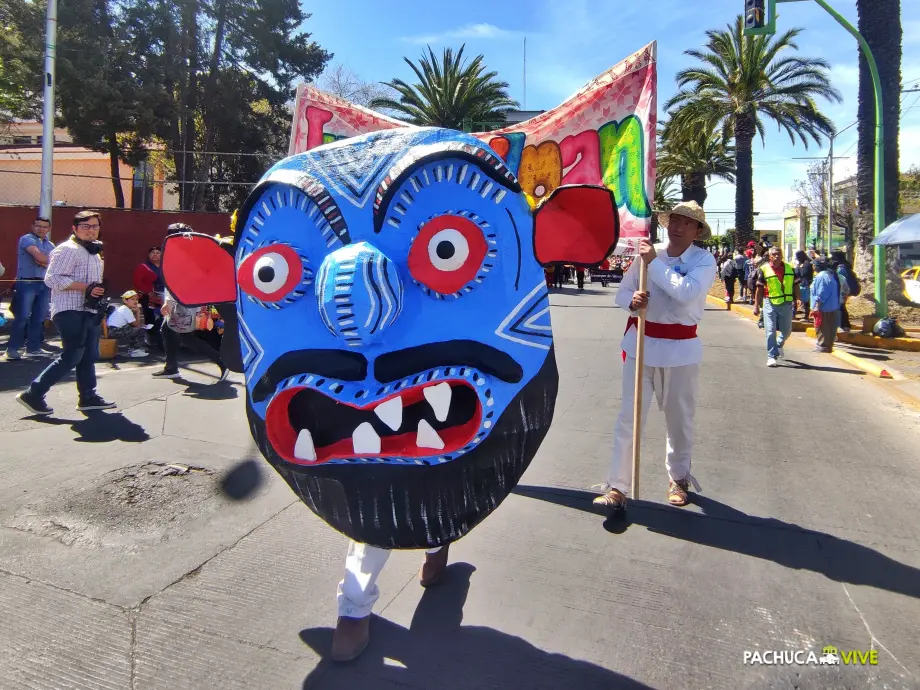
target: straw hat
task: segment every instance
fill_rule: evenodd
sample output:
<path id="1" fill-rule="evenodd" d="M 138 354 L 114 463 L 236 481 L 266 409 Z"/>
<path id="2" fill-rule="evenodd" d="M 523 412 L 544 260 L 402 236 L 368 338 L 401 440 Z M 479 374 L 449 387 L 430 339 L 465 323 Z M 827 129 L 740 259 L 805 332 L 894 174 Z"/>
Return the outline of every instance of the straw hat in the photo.
<path id="1" fill-rule="evenodd" d="M 674 214 L 690 218 L 702 224 L 702 228 L 696 240 L 701 241 L 708 240 L 711 236 L 711 228 L 706 222 L 704 209 L 696 202 L 691 200 L 679 203 L 674 208 L 669 211 L 658 211 L 659 219 L 659 224 L 663 227 L 667 228 L 671 215 Z"/>

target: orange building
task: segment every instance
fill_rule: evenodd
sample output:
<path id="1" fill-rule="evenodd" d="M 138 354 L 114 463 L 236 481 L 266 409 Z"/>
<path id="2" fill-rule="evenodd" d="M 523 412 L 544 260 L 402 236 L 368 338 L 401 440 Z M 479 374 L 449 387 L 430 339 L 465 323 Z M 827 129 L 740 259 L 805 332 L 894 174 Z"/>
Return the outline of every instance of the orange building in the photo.
<path id="1" fill-rule="evenodd" d="M 55 205 L 82 207 L 115 207 L 115 195 L 110 173 L 110 163 L 108 155 L 75 145 L 65 128 L 55 129 L 52 200 Z M 9 132 L 0 138 L 0 205 L 37 205 L 40 199 L 42 126 L 38 121 L 22 121 L 13 124 Z M 119 173 L 126 208 L 152 210 L 177 210 L 179 196 L 165 182 L 165 170 L 160 166 L 143 164 L 135 168 L 119 162 Z"/>

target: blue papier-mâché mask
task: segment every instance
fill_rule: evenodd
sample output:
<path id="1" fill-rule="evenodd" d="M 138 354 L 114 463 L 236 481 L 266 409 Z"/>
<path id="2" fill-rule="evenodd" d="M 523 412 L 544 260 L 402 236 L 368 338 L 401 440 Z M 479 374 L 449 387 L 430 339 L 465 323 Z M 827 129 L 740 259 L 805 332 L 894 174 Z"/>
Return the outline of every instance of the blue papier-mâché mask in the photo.
<path id="1" fill-rule="evenodd" d="M 253 435 L 265 457 L 320 518 L 357 541 L 389 548 L 433 547 L 461 537 L 505 499 L 531 461 L 551 423 L 557 385 L 547 285 L 542 263 L 567 260 L 585 264 L 601 262 L 617 240 L 617 210 L 609 190 L 593 187 L 559 187 L 534 214 L 516 179 L 493 150 L 474 137 L 447 129 L 415 128 L 380 132 L 332 143 L 285 159 L 268 171 L 239 212 L 232 257 L 211 238 L 195 234 L 169 237 L 162 262 L 168 288 L 183 305 L 235 302 L 235 310 L 222 309 L 230 336 L 223 349 L 230 367 L 245 372 L 248 416 Z"/>

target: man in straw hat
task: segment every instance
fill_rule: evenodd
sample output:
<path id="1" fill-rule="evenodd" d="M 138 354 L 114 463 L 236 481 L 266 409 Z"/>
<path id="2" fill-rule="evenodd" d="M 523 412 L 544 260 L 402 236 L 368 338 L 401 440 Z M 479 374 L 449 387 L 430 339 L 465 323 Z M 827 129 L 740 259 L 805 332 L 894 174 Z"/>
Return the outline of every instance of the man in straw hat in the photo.
<path id="1" fill-rule="evenodd" d="M 639 292 L 639 263 L 635 261 L 625 276 L 616 295 L 616 304 L 630 313 L 622 345 L 624 364 L 622 380 L 622 407 L 615 426 L 612 462 L 602 488 L 605 493 L 593 501 L 615 513 L 625 511 L 627 494 L 632 482 L 632 440 L 635 387 L 638 311 L 646 306 L 645 343 L 641 422 L 643 427 L 653 394 L 665 416 L 667 429 L 666 466 L 670 480 L 667 492 L 669 505 L 686 506 L 690 483 L 700 488 L 690 473 L 693 441 L 693 427 L 702 344 L 697 334 L 697 326 L 703 316 L 708 292 L 716 278 L 717 266 L 711 252 L 693 245 L 694 241 L 709 239 L 712 230 L 706 222 L 704 210 L 694 201 L 679 203 L 671 212 L 658 212 L 662 226 L 667 228 L 668 242 L 656 248 L 646 239 L 639 242 L 639 257 L 647 265 L 648 289 Z"/>

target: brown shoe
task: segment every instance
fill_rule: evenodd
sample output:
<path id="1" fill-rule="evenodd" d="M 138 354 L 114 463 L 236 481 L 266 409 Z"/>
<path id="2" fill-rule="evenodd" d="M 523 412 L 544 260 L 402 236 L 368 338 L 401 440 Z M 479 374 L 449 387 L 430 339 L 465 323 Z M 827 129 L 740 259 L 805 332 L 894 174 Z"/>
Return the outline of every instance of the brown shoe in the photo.
<path id="1" fill-rule="evenodd" d="M 448 559 L 449 544 L 444 546 L 438 551 L 432 554 L 426 553 L 425 557 L 425 561 L 422 567 L 419 581 L 422 587 L 429 587 L 437 584 L 442 580 L 446 570 Z"/>
<path id="2" fill-rule="evenodd" d="M 689 490 L 689 481 L 685 479 L 683 480 L 669 482 L 667 497 L 670 505 L 679 507 L 686 506 L 689 502 L 688 492 Z"/>
<path id="3" fill-rule="evenodd" d="M 607 493 L 597 497 L 592 501 L 593 505 L 600 506 L 608 509 L 612 516 L 626 511 L 627 503 L 627 497 L 619 490 L 615 488 L 611 488 Z"/>
<path id="4" fill-rule="evenodd" d="M 365 650 L 369 641 L 369 629 L 370 615 L 363 618 L 351 618 L 342 616 L 338 618 L 337 625 L 334 633 L 331 656 L 332 660 L 338 662 L 345 662 L 354 660 Z"/>

